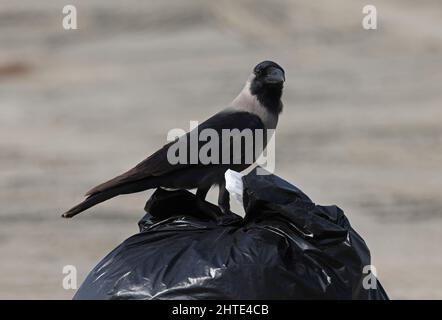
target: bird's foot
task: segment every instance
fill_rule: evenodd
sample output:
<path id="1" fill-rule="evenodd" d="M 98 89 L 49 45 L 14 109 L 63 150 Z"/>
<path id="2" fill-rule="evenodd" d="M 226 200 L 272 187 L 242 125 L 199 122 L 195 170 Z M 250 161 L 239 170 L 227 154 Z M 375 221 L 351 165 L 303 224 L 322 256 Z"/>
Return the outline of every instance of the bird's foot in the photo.
<path id="1" fill-rule="evenodd" d="M 223 214 L 228 215 L 233 214 L 233 213 L 230 209 L 230 207 L 219 206 L 220 209 Z"/>

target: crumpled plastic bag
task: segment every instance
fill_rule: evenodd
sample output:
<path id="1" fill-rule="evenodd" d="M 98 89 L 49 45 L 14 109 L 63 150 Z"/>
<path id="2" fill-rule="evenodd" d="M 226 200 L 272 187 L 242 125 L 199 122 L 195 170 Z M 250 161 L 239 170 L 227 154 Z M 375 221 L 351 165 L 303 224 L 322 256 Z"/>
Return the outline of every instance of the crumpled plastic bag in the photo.
<path id="1" fill-rule="evenodd" d="M 146 215 L 139 221 L 140 232 L 129 238 L 107 255 L 89 274 L 75 295 L 73 299 L 371 299 L 389 299 L 378 280 L 371 274 L 372 280 L 364 289 L 364 267 L 370 264 L 370 253 L 364 241 L 352 228 L 342 210 L 336 206 L 326 206 L 316 205 L 299 189 L 275 175 L 257 175 L 255 170 L 242 178 L 243 192 L 241 196 L 246 214 L 244 218 L 233 213 L 224 215 L 214 204 L 198 199 L 193 193 L 184 190 L 176 191 L 156 190 L 145 206 Z"/>

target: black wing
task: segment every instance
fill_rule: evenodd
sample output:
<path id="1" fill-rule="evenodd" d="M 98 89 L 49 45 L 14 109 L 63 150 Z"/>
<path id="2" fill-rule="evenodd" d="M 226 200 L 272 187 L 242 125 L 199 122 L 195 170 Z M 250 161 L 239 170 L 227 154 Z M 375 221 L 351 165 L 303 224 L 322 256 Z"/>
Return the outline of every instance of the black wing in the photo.
<path id="1" fill-rule="evenodd" d="M 108 189 L 118 187 L 125 184 L 145 179 L 150 177 L 159 176 L 197 164 L 182 163 L 174 164 L 170 163 L 167 156 L 169 148 L 175 143 L 183 142 L 183 139 L 189 142 L 190 136 L 188 132 L 185 136 L 181 137 L 178 141 L 174 141 L 167 144 L 150 156 L 128 171 L 110 180 L 91 189 L 86 195 L 89 196 Z M 255 130 L 258 129 L 264 129 L 264 125 L 258 116 L 248 112 L 223 111 L 216 114 L 204 122 L 194 129 L 199 131 L 210 128 L 217 131 L 220 136 L 223 129 L 227 129 L 231 130 L 236 129 L 240 131 L 247 129 Z M 199 148 L 204 144 L 199 143 Z"/>

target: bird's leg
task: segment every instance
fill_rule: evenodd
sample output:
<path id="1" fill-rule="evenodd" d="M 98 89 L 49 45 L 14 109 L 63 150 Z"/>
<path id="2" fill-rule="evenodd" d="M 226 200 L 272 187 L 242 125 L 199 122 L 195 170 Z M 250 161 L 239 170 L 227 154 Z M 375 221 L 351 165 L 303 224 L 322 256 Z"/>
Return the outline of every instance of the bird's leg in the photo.
<path id="1" fill-rule="evenodd" d="M 210 189 L 210 187 L 206 188 L 198 188 L 196 192 L 196 198 L 200 200 L 201 201 L 197 201 L 197 207 L 204 212 L 207 210 L 205 204 L 204 205 L 205 199 L 207 194 Z"/>
<path id="2" fill-rule="evenodd" d="M 226 188 L 226 183 L 224 179 L 223 178 L 223 182 L 219 185 L 219 191 L 218 204 L 221 210 L 224 214 L 230 213 L 230 196 L 228 191 Z"/>
<path id="3" fill-rule="evenodd" d="M 196 192 L 196 195 L 199 199 L 204 200 L 205 200 L 207 194 L 210 188 L 198 188 Z"/>

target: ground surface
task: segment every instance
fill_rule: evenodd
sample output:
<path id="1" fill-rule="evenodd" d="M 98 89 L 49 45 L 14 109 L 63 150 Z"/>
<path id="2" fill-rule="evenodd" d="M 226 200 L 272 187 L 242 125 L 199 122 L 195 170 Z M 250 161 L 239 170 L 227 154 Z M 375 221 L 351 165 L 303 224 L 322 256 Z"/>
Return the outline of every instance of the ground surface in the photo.
<path id="1" fill-rule="evenodd" d="M 67 32 L 61 28 L 61 3 L 53 1 L 1 1 L 0 11 L 0 298 L 70 298 L 74 292 L 62 289 L 62 266 L 69 264 L 77 266 L 79 282 L 106 253 L 137 230 L 136 224 L 149 193 L 118 198 L 72 220 L 58 218 L 62 212 L 81 199 L 81 195 L 90 187 L 129 168 L 164 143 L 167 131 L 172 128 L 189 128 L 188 120 L 202 120 L 216 112 L 238 93 L 252 66 L 258 61 L 269 58 L 280 62 L 286 70 L 285 108 L 277 134 L 277 174 L 296 184 L 320 204 L 337 204 L 345 210 L 353 225 L 368 242 L 381 281 L 392 298 L 442 298 L 441 214 L 442 164 L 442 71 L 442 3 L 438 1 L 377 1 L 379 28 L 376 32 L 361 29 L 363 1 L 177 1 L 69 1 L 77 5 L 80 30 Z"/>

